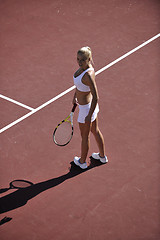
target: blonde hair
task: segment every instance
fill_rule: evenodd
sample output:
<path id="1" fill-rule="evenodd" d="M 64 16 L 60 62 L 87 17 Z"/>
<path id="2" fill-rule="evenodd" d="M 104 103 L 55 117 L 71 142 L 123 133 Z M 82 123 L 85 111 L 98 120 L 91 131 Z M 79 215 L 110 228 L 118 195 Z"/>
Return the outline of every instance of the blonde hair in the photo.
<path id="1" fill-rule="evenodd" d="M 78 50 L 77 54 L 84 54 L 87 59 L 89 59 L 89 57 L 92 63 L 93 61 L 92 56 L 92 52 L 90 47 L 86 46 L 87 47 L 83 47 Z"/>

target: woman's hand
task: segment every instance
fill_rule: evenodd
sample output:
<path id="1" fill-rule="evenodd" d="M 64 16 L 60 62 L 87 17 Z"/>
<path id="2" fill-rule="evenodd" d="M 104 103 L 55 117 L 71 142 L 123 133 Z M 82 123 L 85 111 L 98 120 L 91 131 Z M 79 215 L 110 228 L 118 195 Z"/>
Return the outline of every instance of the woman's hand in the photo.
<path id="1" fill-rule="evenodd" d="M 79 105 L 78 104 L 77 98 L 73 98 L 72 104 L 74 105 L 75 104 Z"/>

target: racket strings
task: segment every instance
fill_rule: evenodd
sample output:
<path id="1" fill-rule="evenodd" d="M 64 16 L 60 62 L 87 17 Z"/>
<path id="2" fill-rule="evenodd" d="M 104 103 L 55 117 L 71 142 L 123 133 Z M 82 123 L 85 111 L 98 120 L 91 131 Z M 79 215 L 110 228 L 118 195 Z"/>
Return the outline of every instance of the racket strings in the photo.
<path id="1" fill-rule="evenodd" d="M 72 136 L 72 128 L 71 123 L 66 121 L 67 122 L 64 122 L 58 126 L 54 135 L 54 141 L 59 145 L 63 145 L 67 144 L 70 140 Z"/>

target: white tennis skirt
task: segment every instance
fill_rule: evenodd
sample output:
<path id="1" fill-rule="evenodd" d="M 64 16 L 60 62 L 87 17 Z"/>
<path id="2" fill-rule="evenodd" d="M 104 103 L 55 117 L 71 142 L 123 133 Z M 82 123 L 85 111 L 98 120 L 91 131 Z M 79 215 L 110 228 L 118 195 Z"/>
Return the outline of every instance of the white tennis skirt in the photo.
<path id="1" fill-rule="evenodd" d="M 91 103 L 89 103 L 85 105 L 79 105 L 79 109 L 78 122 L 81 123 L 85 123 L 85 119 L 89 112 L 91 105 Z M 91 122 L 93 122 L 97 117 L 97 115 L 99 111 L 99 105 L 97 104 L 95 109 L 92 115 Z"/>

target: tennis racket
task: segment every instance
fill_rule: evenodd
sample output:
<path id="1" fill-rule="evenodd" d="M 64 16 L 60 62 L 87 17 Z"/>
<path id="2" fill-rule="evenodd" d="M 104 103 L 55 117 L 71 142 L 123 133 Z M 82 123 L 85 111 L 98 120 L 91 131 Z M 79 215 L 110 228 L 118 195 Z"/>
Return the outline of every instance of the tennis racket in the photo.
<path id="1" fill-rule="evenodd" d="M 73 134 L 73 115 L 77 105 L 76 102 L 73 106 L 73 107 L 69 116 L 58 124 L 53 133 L 53 140 L 56 145 L 61 146 L 65 146 L 71 141 Z"/>
<path id="2" fill-rule="evenodd" d="M 0 189 L 0 193 L 2 193 L 8 191 L 10 189 L 22 189 L 33 185 L 33 183 L 29 181 L 23 180 L 16 180 L 12 181 L 9 185 L 9 188 Z"/>

